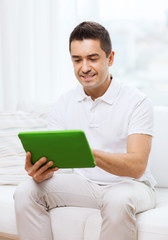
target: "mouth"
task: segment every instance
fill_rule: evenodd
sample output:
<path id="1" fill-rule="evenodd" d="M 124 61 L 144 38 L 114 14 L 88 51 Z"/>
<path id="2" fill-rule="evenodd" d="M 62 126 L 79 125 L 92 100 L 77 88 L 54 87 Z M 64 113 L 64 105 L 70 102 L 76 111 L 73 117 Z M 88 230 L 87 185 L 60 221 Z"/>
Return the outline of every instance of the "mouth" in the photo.
<path id="1" fill-rule="evenodd" d="M 89 81 L 87 80 L 92 80 L 93 78 L 96 74 L 90 74 L 88 75 L 81 75 L 81 76 L 83 79 Z"/>

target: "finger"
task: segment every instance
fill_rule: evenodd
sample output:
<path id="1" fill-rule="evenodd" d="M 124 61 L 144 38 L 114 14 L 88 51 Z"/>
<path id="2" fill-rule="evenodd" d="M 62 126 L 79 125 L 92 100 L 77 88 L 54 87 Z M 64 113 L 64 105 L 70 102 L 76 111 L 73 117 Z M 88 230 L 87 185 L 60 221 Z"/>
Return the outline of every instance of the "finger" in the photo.
<path id="1" fill-rule="evenodd" d="M 60 169 L 58 167 L 54 167 L 49 169 L 45 172 L 44 171 L 44 176 L 45 174 L 48 178 L 49 177 L 51 173 L 53 175 L 55 171 L 58 171 Z"/>
<path id="2" fill-rule="evenodd" d="M 54 173 L 53 171 L 48 170 L 41 175 L 40 176 L 39 180 L 40 178 L 40 181 L 42 181 L 46 180 L 52 177 Z"/>
<path id="3" fill-rule="evenodd" d="M 54 161 L 49 161 L 49 162 L 45 164 L 45 165 L 40 168 L 39 169 L 36 173 L 36 176 L 39 176 L 48 170 L 48 169 L 52 172 L 59 170 L 58 169 L 58 167 L 55 167 L 51 168 L 54 163 L 52 162 Z"/>
<path id="4" fill-rule="evenodd" d="M 37 172 L 36 170 L 36 175 L 39 176 L 45 172 L 47 170 L 54 164 L 52 163 L 54 162 L 50 161 L 49 162 L 39 168 Z"/>
<path id="5" fill-rule="evenodd" d="M 46 170 L 46 171 L 39 175 L 35 174 L 33 177 L 34 180 L 38 183 L 39 183 L 52 177 L 54 173 L 53 169 L 49 168 L 51 169 Z M 58 168 L 54 168 L 57 170 L 58 170 Z"/>
<path id="6" fill-rule="evenodd" d="M 53 171 L 51 172 L 50 172 L 44 176 L 46 177 L 44 178 L 48 179 L 52 177 L 54 173 Z"/>
<path id="7" fill-rule="evenodd" d="M 40 168 L 38 172 L 34 174 L 33 179 L 37 182 L 41 182 L 53 176 L 54 172 L 59 170 L 57 167 L 49 168 L 53 163 L 47 163 L 46 165 L 48 166 L 43 166 L 41 170 Z"/>
<path id="8" fill-rule="evenodd" d="M 54 172 L 59 170 L 59 168 L 58 167 L 54 167 L 50 170 L 54 171 Z"/>
<path id="9" fill-rule="evenodd" d="M 31 154 L 32 153 L 28 152 L 26 154 L 25 167 L 26 172 L 27 171 L 32 167 L 31 158 Z"/>
<path id="10" fill-rule="evenodd" d="M 38 174 L 39 169 L 41 169 L 43 164 L 45 164 L 46 160 L 47 161 L 46 157 L 44 157 L 40 158 L 34 165 L 33 164 L 30 170 L 29 171 L 29 175 L 32 176 L 35 174 Z"/>

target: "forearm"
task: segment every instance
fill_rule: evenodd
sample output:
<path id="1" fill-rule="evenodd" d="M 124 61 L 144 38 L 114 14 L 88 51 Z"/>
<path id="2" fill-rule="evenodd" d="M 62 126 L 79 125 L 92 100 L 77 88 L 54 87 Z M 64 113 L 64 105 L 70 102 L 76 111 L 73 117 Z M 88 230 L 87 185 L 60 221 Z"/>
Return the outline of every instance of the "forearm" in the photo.
<path id="1" fill-rule="evenodd" d="M 109 153 L 101 151 L 93 150 L 93 153 L 97 166 L 101 168 L 106 171 L 115 175 L 122 176 L 126 176 L 135 178 L 139 178 L 144 173 L 146 166 L 146 161 L 145 161 L 141 159 L 142 157 L 135 153 L 122 153 L 124 154 L 116 153 Z"/>

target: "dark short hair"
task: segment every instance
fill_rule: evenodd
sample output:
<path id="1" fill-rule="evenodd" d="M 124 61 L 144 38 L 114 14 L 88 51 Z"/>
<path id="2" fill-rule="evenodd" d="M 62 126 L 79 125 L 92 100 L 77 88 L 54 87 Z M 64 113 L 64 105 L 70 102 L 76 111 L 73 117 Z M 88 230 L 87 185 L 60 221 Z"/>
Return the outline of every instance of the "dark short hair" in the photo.
<path id="1" fill-rule="evenodd" d="M 91 39 L 100 40 L 100 45 L 102 50 L 106 53 L 106 57 L 108 57 L 112 49 L 112 45 L 109 33 L 103 26 L 95 22 L 87 21 L 85 21 L 76 26 L 70 35 L 69 42 L 69 50 L 71 53 L 71 42 L 74 40 L 78 40 Z"/>

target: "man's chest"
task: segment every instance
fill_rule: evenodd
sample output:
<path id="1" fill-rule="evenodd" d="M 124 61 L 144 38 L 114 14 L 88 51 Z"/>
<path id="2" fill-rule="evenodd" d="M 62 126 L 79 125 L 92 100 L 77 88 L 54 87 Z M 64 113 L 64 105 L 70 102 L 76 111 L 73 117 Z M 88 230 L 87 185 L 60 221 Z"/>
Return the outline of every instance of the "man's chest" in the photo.
<path id="1" fill-rule="evenodd" d="M 100 149 L 105 150 L 105 149 L 110 149 L 114 148 L 115 150 L 121 146 L 125 146 L 128 130 L 129 118 L 122 110 L 114 106 L 107 104 L 103 102 L 99 102 L 91 104 L 91 103 L 82 102 L 78 104 L 71 107 L 66 111 L 65 124 L 66 129 L 80 129 L 84 131 L 87 137 L 91 147 Z M 70 122 L 69 119 L 73 119 Z"/>

